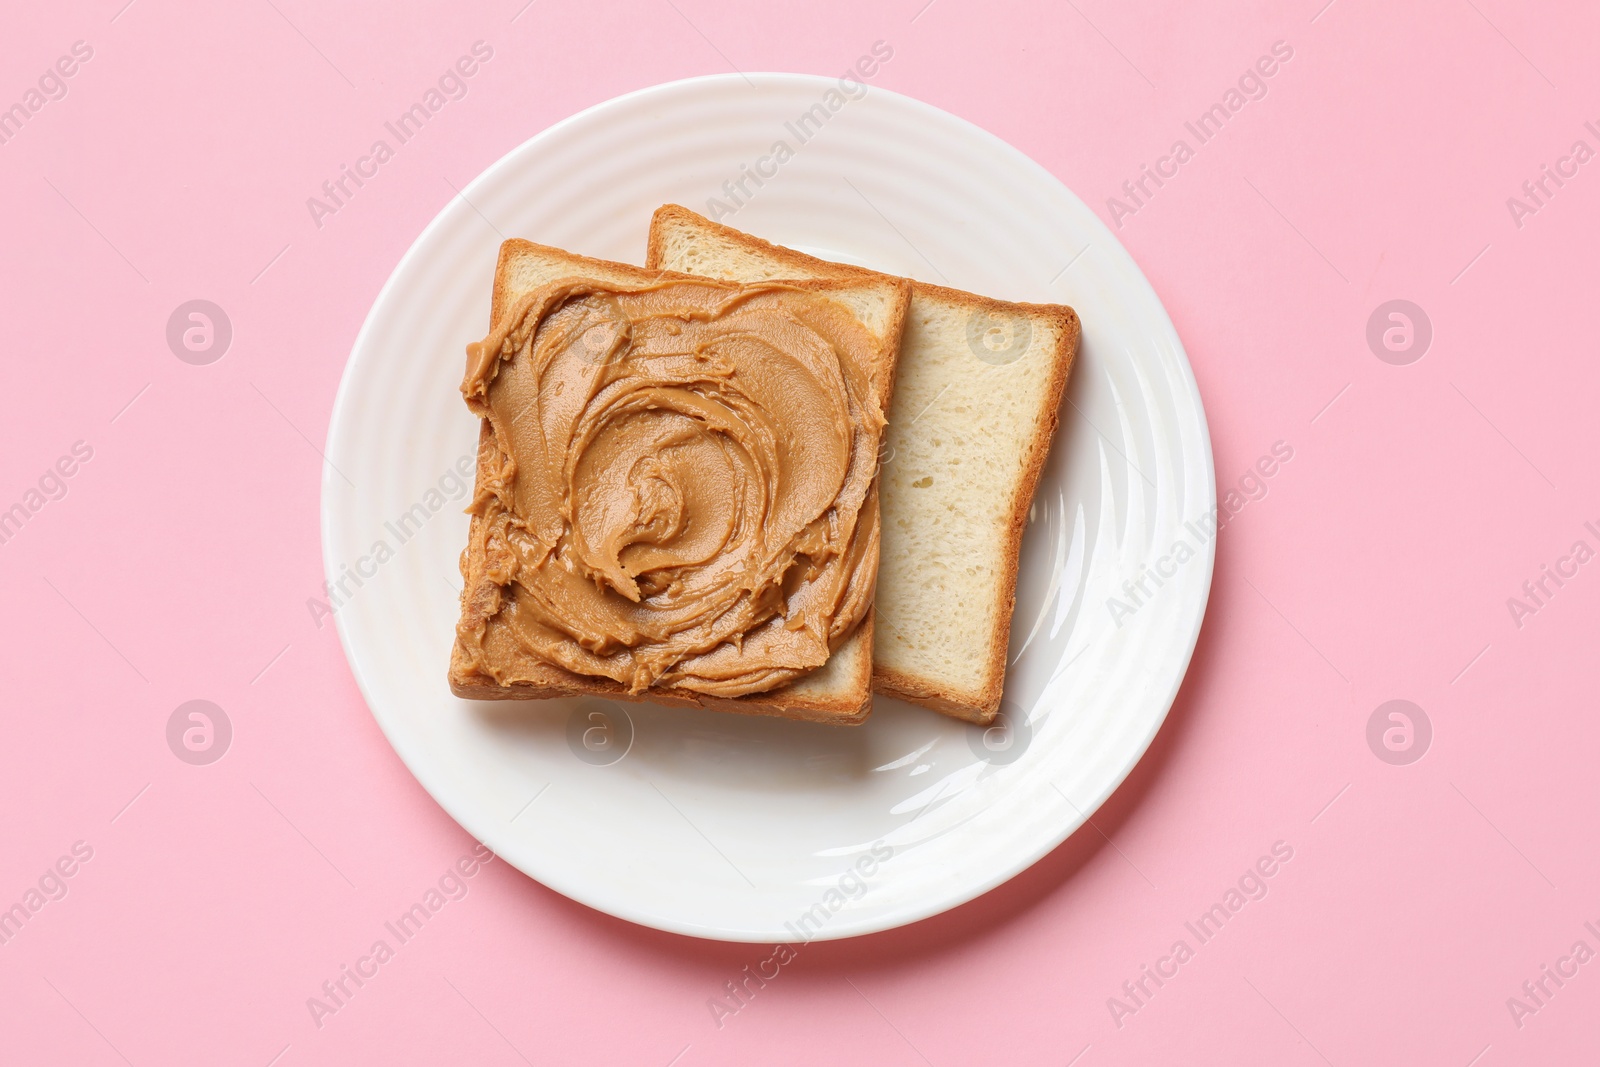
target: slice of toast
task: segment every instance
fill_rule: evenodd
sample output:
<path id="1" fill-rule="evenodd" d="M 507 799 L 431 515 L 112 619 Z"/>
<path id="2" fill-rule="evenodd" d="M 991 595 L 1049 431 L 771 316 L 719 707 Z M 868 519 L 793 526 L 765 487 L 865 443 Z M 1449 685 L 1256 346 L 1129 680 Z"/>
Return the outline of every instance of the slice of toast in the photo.
<path id="1" fill-rule="evenodd" d="M 1061 399 L 1079 345 L 1080 323 L 1071 307 L 1003 302 L 944 287 L 913 281 L 879 483 L 882 516 L 873 689 L 973 723 L 988 724 L 998 712 L 1004 679 L 1022 533 L 1058 419 Z M 781 279 L 866 279 L 887 275 L 811 257 L 723 226 L 675 204 L 657 210 L 650 231 L 647 266 L 742 282 Z"/>
<path id="2" fill-rule="evenodd" d="M 821 668 L 769 691 L 734 697 L 708 695 L 685 689 L 652 686 L 634 695 L 628 686 L 608 678 L 573 673 L 536 658 L 519 644 L 508 626 L 491 615 L 486 622 L 481 646 L 496 665 L 514 664 L 516 680 L 505 686 L 478 669 L 459 635 L 452 649 L 449 677 L 452 693 L 468 699 L 530 699 L 590 695 L 841 724 L 863 722 L 871 710 L 871 669 L 875 614 L 870 608 L 853 631 L 837 645 Z M 702 279 L 588 258 L 521 240 L 508 240 L 501 246 L 491 301 L 491 327 L 501 322 L 525 296 L 555 281 L 579 278 L 620 288 L 639 287 L 676 278 L 703 283 Z M 886 410 L 910 294 L 909 284 L 899 279 L 802 280 L 794 287 L 818 293 L 846 307 L 875 340 L 874 363 L 869 369 L 872 399 L 880 411 Z M 500 586 L 489 576 L 480 516 L 474 510 L 467 548 L 461 556 L 463 620 L 475 600 L 499 604 Z M 487 418 L 480 429 L 476 489 L 481 493 L 507 459 Z M 876 479 L 860 512 L 877 516 Z"/>

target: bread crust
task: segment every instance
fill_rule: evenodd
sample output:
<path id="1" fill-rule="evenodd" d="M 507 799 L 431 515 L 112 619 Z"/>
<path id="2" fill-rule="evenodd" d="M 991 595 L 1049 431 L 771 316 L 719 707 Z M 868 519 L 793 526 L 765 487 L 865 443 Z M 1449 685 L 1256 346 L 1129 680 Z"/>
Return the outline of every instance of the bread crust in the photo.
<path id="1" fill-rule="evenodd" d="M 989 725 L 997 716 L 1002 698 L 1022 540 L 1036 489 L 1060 420 L 1060 407 L 1081 340 L 1081 323 L 1074 309 L 1065 305 L 1007 302 L 910 278 L 913 291 L 924 296 L 993 315 L 1029 315 L 1048 320 L 1056 326 L 1059 339 L 1052 359 L 1052 372 L 1041 401 L 1041 421 L 1026 446 L 1023 469 L 1010 503 L 1003 576 L 1006 599 L 992 622 L 990 652 L 984 667 L 984 682 L 975 690 L 960 690 L 931 684 L 925 679 L 876 664 L 873 668 L 873 690 L 979 725 Z M 862 267 L 823 260 L 765 240 L 708 219 L 680 205 L 667 204 L 653 214 L 647 246 L 647 268 L 658 269 L 665 258 L 666 231 L 673 223 L 719 234 L 737 244 L 760 250 L 766 257 L 804 273 L 842 278 L 884 278 L 895 277 Z"/>
<path id="2" fill-rule="evenodd" d="M 674 688 L 652 687 L 636 695 L 612 679 L 579 675 L 545 663 L 532 670 L 533 680 L 503 685 L 473 668 L 459 637 L 452 643 L 448 679 L 452 694 L 468 700 L 525 700 L 588 696 L 770 716 L 840 725 L 858 725 L 869 716 L 872 704 L 871 669 L 875 614 L 871 608 L 818 671 L 766 692 L 739 697 L 717 697 Z M 574 278 L 592 273 L 609 284 L 649 284 L 663 280 L 706 281 L 698 276 L 597 260 L 520 239 L 510 239 L 501 244 L 491 300 L 491 330 L 518 299 L 507 278 L 518 257 L 533 256 L 570 263 Z M 871 368 L 886 411 L 890 400 L 894 368 L 908 311 L 911 284 L 902 279 L 887 279 L 900 282 L 876 367 Z M 484 565 L 478 547 L 482 518 L 472 515 L 467 549 L 459 562 L 464 585 L 459 599 L 464 617 L 472 596 L 480 590 Z M 487 420 L 481 420 L 474 494 L 500 465 L 498 444 Z M 793 282 L 795 288 L 823 294 L 857 288 L 846 280 L 819 279 Z M 878 493 L 871 492 L 866 506 L 878 509 Z"/>

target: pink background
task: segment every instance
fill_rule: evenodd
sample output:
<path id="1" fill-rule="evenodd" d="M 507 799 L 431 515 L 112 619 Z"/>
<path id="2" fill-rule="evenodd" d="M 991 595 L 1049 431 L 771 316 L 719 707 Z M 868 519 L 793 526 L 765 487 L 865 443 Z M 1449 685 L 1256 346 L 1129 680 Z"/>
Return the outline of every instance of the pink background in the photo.
<path id="1" fill-rule="evenodd" d="M 1595 701 L 1600 564 L 1588 563 L 1519 628 L 1506 601 L 1599 523 L 1594 292 L 1600 161 L 1589 163 L 1519 228 L 1505 202 L 1600 122 L 1599 15 L 1591 5 L 1475 0 L 1183 4 L 906 2 L 745 5 L 719 0 L 374 5 L 362 12 L 301 0 L 72 2 L 16 7 L 0 40 L 0 106 L 9 106 L 80 39 L 94 54 L 0 151 L 7 376 L 0 397 L 0 507 L 11 506 L 80 439 L 94 454 L 0 551 L 5 713 L 0 759 L 0 907 L 19 900 L 79 840 L 94 854 L 0 952 L 0 1059 L 90 1064 L 539 1063 L 926 1063 L 1547 1064 L 1594 1056 L 1600 962 L 1588 962 L 1536 1012 L 1514 1019 L 1506 1001 L 1600 924 Z M 362 704 L 332 627 L 315 628 L 304 604 L 320 583 L 318 453 L 347 351 L 380 285 L 425 223 L 484 166 L 551 123 L 623 91 L 728 68 L 837 73 L 881 38 L 895 53 L 874 80 L 988 127 L 1042 163 L 1098 210 L 1280 39 L 1295 53 L 1253 101 L 1117 231 L 1163 298 L 1187 346 L 1208 409 L 1220 486 L 1234 482 L 1279 439 L 1295 454 L 1221 536 L 1211 606 L 1188 679 L 1155 746 L 1093 823 L 1012 883 L 952 913 L 883 935 L 811 947 L 720 1028 L 706 1002 L 770 949 L 700 942 L 638 928 L 571 903 L 496 862 L 319 1029 L 305 1003 L 473 843 L 407 774 Z M 495 55 L 450 105 L 338 214 L 314 226 L 304 202 L 478 39 Z M 1278 840 L 1294 850 L 1269 887 L 1120 1027 L 1107 1004 Z M 163 336 L 174 307 L 196 297 L 221 304 L 235 328 L 231 350 L 209 367 L 179 362 Z M 235 732 L 225 759 L 200 768 L 176 760 L 164 735 L 174 708 L 199 697 L 223 706 Z M 1400 697 L 1424 708 L 1435 734 L 1421 761 L 1393 767 L 1367 747 L 1366 722 L 1378 704 Z M 1368 315 L 1394 297 L 1423 307 L 1435 336 L 1421 361 L 1394 367 L 1367 348 Z"/>

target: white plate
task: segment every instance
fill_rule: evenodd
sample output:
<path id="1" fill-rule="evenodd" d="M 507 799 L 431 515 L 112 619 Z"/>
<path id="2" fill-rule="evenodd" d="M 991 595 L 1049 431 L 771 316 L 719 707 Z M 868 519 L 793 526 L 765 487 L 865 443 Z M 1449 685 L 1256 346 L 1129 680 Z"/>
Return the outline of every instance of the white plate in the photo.
<path id="1" fill-rule="evenodd" d="M 1132 769 L 1163 720 L 1189 663 L 1210 588 L 1214 542 L 1184 524 L 1210 513 L 1216 500 L 1209 440 L 1195 381 L 1171 322 L 1138 268 L 1101 221 L 1049 173 L 995 137 L 940 110 L 879 88 L 847 101 L 825 77 L 770 74 L 692 79 L 632 93 L 561 122 L 500 159 L 437 216 L 395 269 L 358 336 L 333 409 L 323 484 L 323 547 L 330 581 L 360 569 L 335 615 L 352 670 L 379 724 L 416 778 L 463 827 L 533 879 L 596 909 L 662 930 L 731 941 L 780 942 L 861 935 L 928 917 L 977 896 L 1031 865 L 1077 829 Z M 1006 694 L 1011 728 L 985 731 L 891 700 L 879 700 L 867 726 L 843 728 L 608 702 L 477 703 L 454 699 L 445 682 L 467 526 L 452 466 L 470 471 L 478 425 L 457 393 L 466 344 L 486 332 L 492 270 L 499 240 L 513 235 L 601 257 L 641 263 L 650 212 L 670 200 L 701 210 L 782 139 L 796 151 L 725 222 L 794 247 L 1003 298 L 1073 304 L 1085 333 L 1059 435 L 1026 534 Z M 1106 602 L 1182 541 L 1196 553 L 1128 614 L 1115 620 Z M 803 145 L 787 123 L 829 101 L 841 105 Z"/>

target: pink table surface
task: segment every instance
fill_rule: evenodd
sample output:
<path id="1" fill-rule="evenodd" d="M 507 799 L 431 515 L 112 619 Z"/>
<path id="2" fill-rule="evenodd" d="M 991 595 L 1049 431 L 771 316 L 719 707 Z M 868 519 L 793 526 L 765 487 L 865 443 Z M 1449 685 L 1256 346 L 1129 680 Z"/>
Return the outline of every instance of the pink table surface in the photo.
<path id="1" fill-rule="evenodd" d="M 4 693 L 0 907 L 22 906 L 0 947 L 0 1061 L 79 1064 L 588 1063 L 1157 1064 L 1558 1064 L 1593 1058 L 1600 1006 L 1596 654 L 1600 596 L 1595 267 L 1600 218 L 1600 15 L 1593 6 L 1496 0 L 977 4 L 969 0 L 743 5 L 724 0 L 367 5 L 72 0 L 14 7 L 0 41 L 0 106 L 22 105 L 0 146 L 6 356 L 0 406 L 0 508 L 24 507 L 0 549 Z M 1088 827 L 1010 884 L 946 915 L 878 936 L 811 946 L 740 1003 L 724 989 L 772 949 L 684 940 L 594 913 L 493 862 L 329 1014 L 307 1007 L 474 844 L 408 775 L 362 704 L 332 626 L 316 627 L 305 605 L 320 583 L 318 451 L 353 335 L 399 256 L 458 188 L 523 139 L 593 103 L 654 83 L 731 69 L 839 72 L 879 40 L 894 53 L 872 80 L 988 127 L 1046 166 L 1105 216 L 1146 271 L 1184 338 L 1209 412 L 1219 486 L 1255 488 L 1220 539 L 1211 605 L 1186 684 L 1148 756 Z M 493 52 L 440 114 L 320 227 L 306 201 L 479 40 Z M 225 759 L 200 767 L 174 757 L 167 720 L 190 699 L 215 701 L 232 725 Z M 167 319 L 191 298 L 221 306 L 234 334 L 224 358 L 203 366 L 174 358 Z M 1410 348 L 1402 332 L 1370 346 L 1368 319 L 1394 299 L 1412 301 Z M 1375 709 L 1411 700 L 1411 729 L 1368 744 Z M 1260 489 L 1246 475 L 1281 440 L 1294 454 Z M 1215 103 L 1236 107 L 1204 144 L 1187 127 Z M 1220 902 L 1229 921 L 1203 942 L 1188 925 Z M 1259 882 L 1246 874 L 1275 849 L 1293 856 Z M 1275 48 L 1293 54 L 1258 81 L 1245 75 Z M 1144 164 L 1169 171 L 1131 199 Z M 1161 163 L 1182 138 L 1193 158 Z"/>

